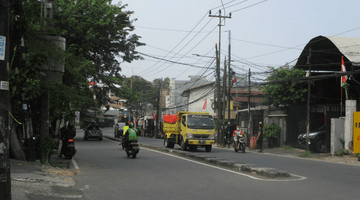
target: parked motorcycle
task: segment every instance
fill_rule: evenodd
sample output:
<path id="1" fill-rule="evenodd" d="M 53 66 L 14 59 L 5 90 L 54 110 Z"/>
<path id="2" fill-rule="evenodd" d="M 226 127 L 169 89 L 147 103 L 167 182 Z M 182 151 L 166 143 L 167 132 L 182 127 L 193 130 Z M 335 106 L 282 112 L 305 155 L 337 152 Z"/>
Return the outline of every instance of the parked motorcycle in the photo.
<path id="1" fill-rule="evenodd" d="M 236 146 L 234 141 L 234 148 L 235 152 L 239 152 L 237 151 L 242 150 L 243 153 L 245 153 L 245 138 L 243 134 L 239 134 L 241 135 L 237 136 L 237 144 Z"/>
<path id="2" fill-rule="evenodd" d="M 140 149 L 137 143 L 138 142 L 132 141 L 134 142 L 129 142 L 129 143 L 125 149 L 127 155 L 129 158 L 131 154 L 133 158 L 137 158 L 136 157 Z"/>
<path id="3" fill-rule="evenodd" d="M 68 139 L 66 142 L 65 148 L 66 147 L 63 152 L 64 152 L 64 154 L 65 158 L 69 159 L 73 159 L 71 158 L 75 155 L 76 151 L 75 147 L 75 143 L 73 139 Z"/>

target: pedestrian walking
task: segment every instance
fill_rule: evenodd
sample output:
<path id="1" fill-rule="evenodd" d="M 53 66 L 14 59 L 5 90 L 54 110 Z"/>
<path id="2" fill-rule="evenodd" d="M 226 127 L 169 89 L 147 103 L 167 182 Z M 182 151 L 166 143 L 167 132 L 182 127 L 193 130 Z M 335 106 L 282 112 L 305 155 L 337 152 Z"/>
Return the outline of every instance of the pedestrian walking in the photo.
<path id="1" fill-rule="evenodd" d="M 258 146 L 260 150 L 259 149 L 260 154 L 263 150 L 263 144 L 262 146 L 263 140 L 263 129 L 262 122 L 259 122 L 259 129 L 257 139 L 257 146 Z"/>

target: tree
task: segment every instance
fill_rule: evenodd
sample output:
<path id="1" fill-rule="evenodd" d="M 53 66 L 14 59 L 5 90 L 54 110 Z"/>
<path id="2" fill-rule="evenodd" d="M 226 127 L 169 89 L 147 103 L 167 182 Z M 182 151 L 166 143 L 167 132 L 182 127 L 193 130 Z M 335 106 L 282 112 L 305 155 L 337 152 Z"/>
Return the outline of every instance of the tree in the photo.
<path id="1" fill-rule="evenodd" d="M 140 110 L 141 108 L 140 102 L 141 103 L 150 103 L 156 107 L 158 103 L 156 99 L 158 98 L 160 87 L 160 79 L 154 79 L 152 83 L 139 76 L 133 76 L 125 79 L 123 86 L 125 86 L 122 90 L 123 97 L 127 99 L 127 105 L 128 109 L 135 110 Z M 163 88 L 168 88 L 170 79 L 169 78 L 165 78 L 162 84 L 163 84 Z"/>
<path id="2" fill-rule="evenodd" d="M 54 18 L 51 22 L 54 27 L 54 31 L 66 38 L 67 44 L 66 51 L 74 58 L 67 62 L 65 74 L 63 77 L 63 83 L 71 87 L 75 87 L 87 85 L 88 80 L 103 84 L 105 88 L 109 89 L 118 96 L 122 97 L 122 92 L 116 85 L 123 85 L 124 77 L 120 75 L 120 63 L 117 58 L 122 59 L 122 62 L 129 62 L 142 58 L 135 49 L 145 44 L 139 42 L 140 37 L 134 34 L 130 36 L 130 32 L 134 30 L 133 21 L 129 19 L 133 11 L 124 11 L 127 5 L 111 5 L 109 0 L 83 0 L 70 2 L 65 0 L 60 0 L 55 2 L 54 7 L 60 9 L 54 9 Z M 106 97 L 104 90 L 94 90 L 97 98 L 97 105 L 100 106 L 104 102 L 101 98 Z M 79 76 L 81 81 L 77 81 Z"/>
<path id="3" fill-rule="evenodd" d="M 276 106 L 283 105 L 287 106 L 290 105 L 296 105 L 304 101 L 306 97 L 305 94 L 307 91 L 306 87 L 306 83 L 297 82 L 293 82 L 292 79 L 299 77 L 304 77 L 305 73 L 303 70 L 299 69 L 292 68 L 288 66 L 284 66 L 286 67 L 281 67 L 277 69 L 271 68 L 272 74 L 265 79 L 269 82 L 266 85 L 262 86 L 263 91 L 265 95 L 264 102 L 265 105 L 272 105 Z M 276 81 L 283 81 L 285 82 L 276 83 Z"/>
<path id="4" fill-rule="evenodd" d="M 110 0 L 84 0 L 74 1 L 58 0 L 53 2 L 53 19 L 39 17 L 41 5 L 37 0 L 29 0 L 24 3 L 17 1 L 11 9 L 11 32 L 10 45 L 12 61 L 10 67 L 9 76 L 11 99 L 14 117 L 21 120 L 23 115 L 22 106 L 22 95 L 26 99 L 31 110 L 30 115 L 33 120 L 34 132 L 38 132 L 40 124 L 41 89 L 44 85 L 41 81 L 42 77 L 41 73 L 43 65 L 53 57 L 65 61 L 65 71 L 60 81 L 47 85 L 50 92 L 50 112 L 53 120 L 61 117 L 62 113 L 67 113 L 68 118 L 74 118 L 74 110 L 85 110 L 89 108 L 98 108 L 108 100 L 106 93 L 110 90 L 120 97 L 126 94 L 122 92 L 128 90 L 124 84 L 125 77 L 120 74 L 121 70 L 120 63 L 141 59 L 135 48 L 144 44 L 139 42 L 140 36 L 129 34 L 134 30 L 133 21 L 129 19 L 133 11 L 125 11 L 126 5 L 112 5 Z M 44 35 L 59 35 L 66 38 L 66 50 L 60 52 L 52 45 L 41 44 Z M 103 85 L 103 87 L 89 87 L 89 80 Z M 20 50 L 21 38 L 24 38 L 25 47 Z M 21 60 L 22 53 L 26 53 L 26 60 Z M 97 99 L 92 98 L 94 93 Z"/>

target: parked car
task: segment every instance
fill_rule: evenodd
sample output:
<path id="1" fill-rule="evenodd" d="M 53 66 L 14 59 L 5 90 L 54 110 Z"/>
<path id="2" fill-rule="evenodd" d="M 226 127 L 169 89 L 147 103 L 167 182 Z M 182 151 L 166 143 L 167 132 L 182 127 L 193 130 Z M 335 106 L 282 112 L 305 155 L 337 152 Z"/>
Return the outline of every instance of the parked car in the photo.
<path id="1" fill-rule="evenodd" d="M 95 138 L 101 141 L 103 138 L 103 134 L 100 128 L 100 126 L 96 125 L 90 125 L 85 129 L 83 129 L 85 133 L 84 134 L 84 140 L 87 140 L 89 138 Z"/>
<path id="2" fill-rule="evenodd" d="M 309 134 L 309 149 L 312 150 L 323 153 L 326 152 L 326 125 L 324 125 L 318 129 L 314 131 L 310 131 Z M 298 139 L 298 144 L 304 147 L 306 146 L 306 133 L 303 133 L 299 135 L 297 141 Z"/>
<path id="3" fill-rule="evenodd" d="M 120 138 L 123 134 L 123 128 L 126 124 L 124 122 L 120 122 L 116 124 L 114 130 L 114 137 L 116 138 Z"/>

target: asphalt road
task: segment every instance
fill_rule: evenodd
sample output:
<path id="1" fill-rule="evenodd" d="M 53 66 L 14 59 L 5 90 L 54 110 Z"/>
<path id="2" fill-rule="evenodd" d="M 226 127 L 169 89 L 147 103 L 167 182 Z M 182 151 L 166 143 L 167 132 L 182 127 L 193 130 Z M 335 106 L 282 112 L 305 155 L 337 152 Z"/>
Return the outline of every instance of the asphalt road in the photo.
<path id="1" fill-rule="evenodd" d="M 290 199 L 294 200 L 313 199 L 360 199 L 359 187 L 360 183 L 359 172 L 360 168 L 356 166 L 332 163 L 303 159 L 285 157 L 256 153 L 234 153 L 233 151 L 214 148 L 209 154 L 202 149 L 198 149 L 195 153 L 208 154 L 243 163 L 254 164 L 260 167 L 270 167 L 287 171 L 298 178 L 292 179 L 265 179 L 231 171 L 148 149 L 142 147 L 136 159 L 128 158 L 117 142 L 106 139 L 102 141 L 93 140 L 83 141 L 82 136 L 82 131 L 78 131 L 75 139 L 77 151 L 74 159 L 79 167 L 79 173 L 74 178 L 77 189 L 84 190 L 84 199 L 154 199 L 159 200 L 164 199 L 205 199 L 209 200 L 228 199 Z M 139 137 L 139 143 L 154 145 L 164 145 L 162 140 Z M 113 128 L 104 128 L 102 133 L 113 136 Z M 180 149 L 179 145 L 174 148 Z"/>

